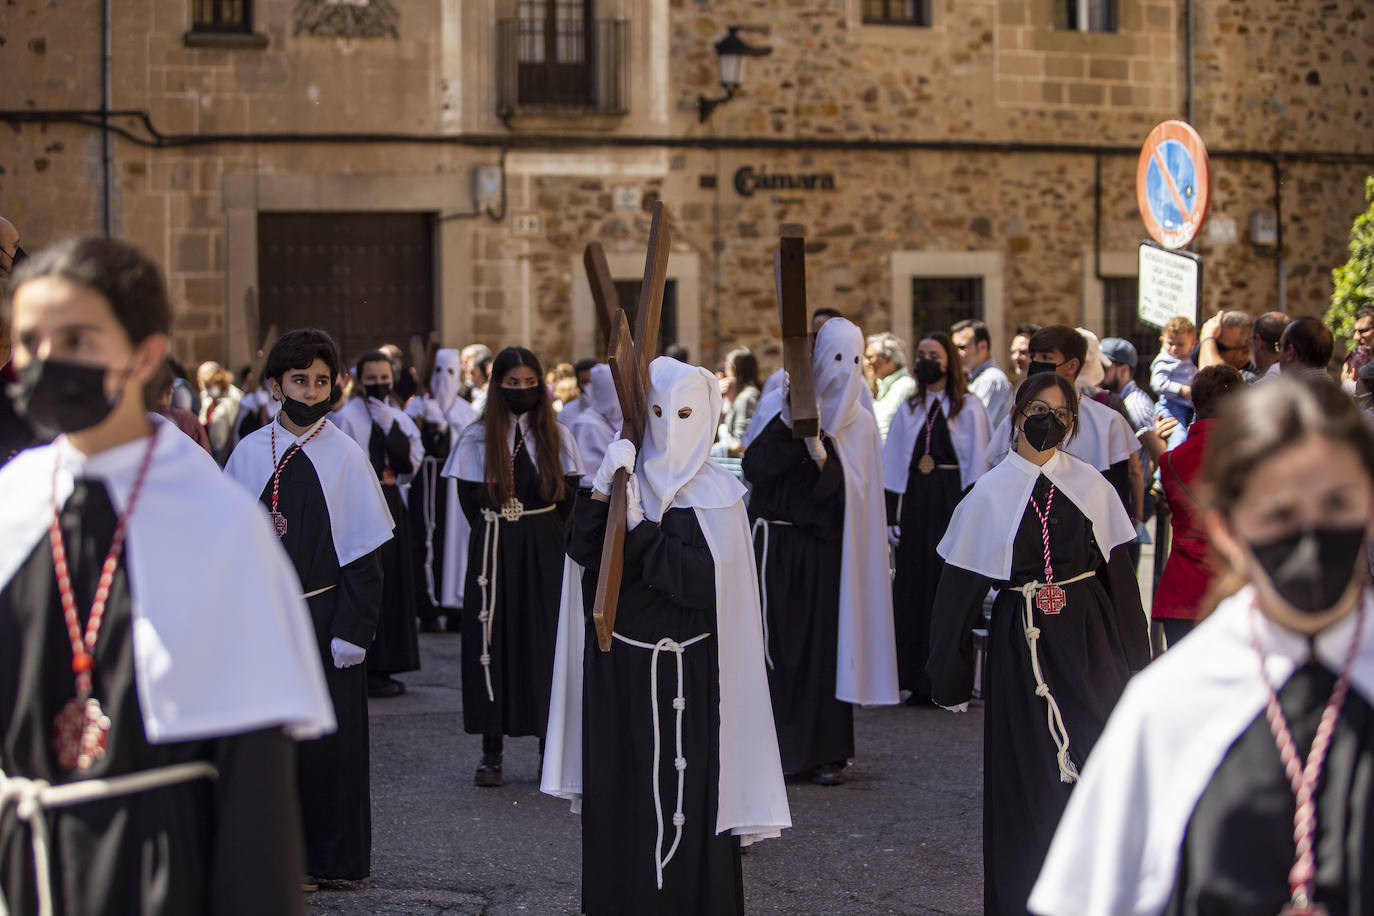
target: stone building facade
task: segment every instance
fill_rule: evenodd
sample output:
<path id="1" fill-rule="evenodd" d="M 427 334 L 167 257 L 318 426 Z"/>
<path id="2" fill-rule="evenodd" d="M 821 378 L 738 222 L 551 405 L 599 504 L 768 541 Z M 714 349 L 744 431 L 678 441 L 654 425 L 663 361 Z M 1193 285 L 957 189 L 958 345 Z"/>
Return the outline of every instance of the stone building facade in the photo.
<path id="1" fill-rule="evenodd" d="M 527 343 L 550 360 L 576 358 L 600 349 L 580 253 L 597 238 L 630 296 L 641 268 L 652 202 L 664 200 L 673 236 L 668 334 L 708 364 L 741 342 L 778 361 L 771 255 L 782 222 L 806 225 L 809 305 L 834 305 L 870 331 L 892 329 L 904 337 L 954 316 L 982 315 L 1002 352 L 1016 323 L 1066 321 L 1109 333 L 1149 335 L 1134 323 L 1135 249 L 1145 233 L 1135 203 L 1136 153 L 1152 125 L 1188 116 L 1211 150 L 1211 214 L 1195 246 L 1204 263 L 1204 314 L 1220 306 L 1321 314 L 1373 161 L 1374 25 L 1364 0 L 1330 0 L 1319 9 L 1289 0 L 397 0 L 135 0 L 114 5 L 105 81 L 100 3 L 83 0 L 10 0 L 0 15 L 0 70 L 5 76 L 0 153 L 0 212 L 17 224 L 30 251 L 67 234 L 107 231 L 138 243 L 165 264 L 177 311 L 176 350 L 183 358 L 245 361 L 266 326 L 310 316 L 358 348 L 383 335 L 436 332 L 446 345 Z M 699 97 L 721 97 L 714 44 L 731 28 L 768 55 L 748 59 L 738 94 L 700 121 Z M 1252 233 L 1252 215 L 1279 228 L 1277 240 Z M 102 98 L 108 98 L 110 133 L 101 130 Z"/>

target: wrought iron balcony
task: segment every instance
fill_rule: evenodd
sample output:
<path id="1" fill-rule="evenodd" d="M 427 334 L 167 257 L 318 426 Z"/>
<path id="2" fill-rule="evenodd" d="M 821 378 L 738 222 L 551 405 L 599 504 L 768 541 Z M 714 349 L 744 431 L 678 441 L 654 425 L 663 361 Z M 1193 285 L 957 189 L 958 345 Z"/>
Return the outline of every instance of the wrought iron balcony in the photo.
<path id="1" fill-rule="evenodd" d="M 519 114 L 576 115 L 580 114 L 619 115 L 627 113 L 629 98 L 629 24 L 623 20 L 586 20 L 506 19 L 498 22 L 498 113 L 503 119 Z"/>

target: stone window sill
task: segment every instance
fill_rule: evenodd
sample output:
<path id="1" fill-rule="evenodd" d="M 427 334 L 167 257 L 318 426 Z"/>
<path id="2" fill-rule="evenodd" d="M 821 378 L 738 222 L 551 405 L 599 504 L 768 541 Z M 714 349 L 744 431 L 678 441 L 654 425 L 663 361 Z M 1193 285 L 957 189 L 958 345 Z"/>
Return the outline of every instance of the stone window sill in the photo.
<path id="1" fill-rule="evenodd" d="M 522 132 L 581 131 L 592 132 L 613 130 L 621 124 L 627 113 L 623 112 L 563 111 L 543 111 L 536 109 L 522 110 L 503 114 L 503 120 L 509 129 Z"/>
<path id="2" fill-rule="evenodd" d="M 267 34 L 201 31 L 191 30 L 183 33 L 183 45 L 189 48 L 225 49 L 230 50 L 262 50 L 268 48 L 269 40 Z"/>

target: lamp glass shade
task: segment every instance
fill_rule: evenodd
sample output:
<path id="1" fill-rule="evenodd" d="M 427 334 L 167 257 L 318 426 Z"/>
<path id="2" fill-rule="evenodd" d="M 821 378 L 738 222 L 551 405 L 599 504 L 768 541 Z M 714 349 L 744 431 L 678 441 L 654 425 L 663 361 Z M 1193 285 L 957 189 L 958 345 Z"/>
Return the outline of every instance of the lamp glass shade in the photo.
<path id="1" fill-rule="evenodd" d="M 718 60 L 721 85 L 728 89 L 736 89 L 741 85 L 744 60 L 744 55 L 725 52 L 720 54 Z"/>

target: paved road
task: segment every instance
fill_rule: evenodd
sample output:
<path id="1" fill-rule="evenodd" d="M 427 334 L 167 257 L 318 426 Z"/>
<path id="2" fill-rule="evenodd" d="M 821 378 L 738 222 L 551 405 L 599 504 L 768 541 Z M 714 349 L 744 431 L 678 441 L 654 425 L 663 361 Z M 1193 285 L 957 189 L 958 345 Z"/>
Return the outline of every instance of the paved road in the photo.
<path id="1" fill-rule="evenodd" d="M 539 794 L 535 739 L 507 740 L 504 789 L 474 789 L 471 776 L 480 754 L 480 738 L 462 734 L 458 680 L 458 636 L 436 634 L 421 636 L 423 670 L 402 677 L 410 687 L 406 696 L 372 702 L 373 877 L 347 889 L 324 888 L 309 898 L 312 915 L 433 916 L 440 914 L 576 914 L 579 910 L 580 835 L 578 821 L 561 801 Z M 832 789 L 791 782 L 788 788 L 794 828 L 755 847 L 744 859 L 747 912 L 802 914 L 976 914 L 982 910 L 981 816 L 982 710 L 976 706 L 966 715 L 906 707 L 861 709 L 856 712 L 857 758 L 844 785 Z"/>

